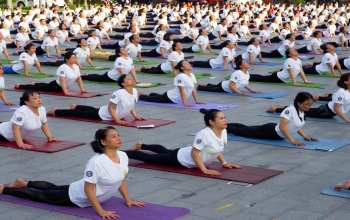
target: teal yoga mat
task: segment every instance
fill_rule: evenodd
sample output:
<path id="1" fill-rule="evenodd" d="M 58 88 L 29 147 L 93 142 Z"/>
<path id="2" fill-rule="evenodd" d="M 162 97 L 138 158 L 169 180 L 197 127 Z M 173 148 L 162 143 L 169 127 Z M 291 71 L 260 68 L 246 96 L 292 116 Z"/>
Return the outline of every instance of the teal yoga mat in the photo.
<path id="1" fill-rule="evenodd" d="M 257 93 L 253 93 L 249 91 L 244 90 L 241 92 L 246 92 L 250 95 L 247 97 L 257 98 L 261 98 L 274 99 L 282 97 L 287 96 L 290 94 L 286 92 L 284 93 L 275 93 L 269 92 Z M 240 96 L 242 96 L 236 93 L 218 92 L 213 92 L 203 91 L 197 90 L 198 93 L 218 94 L 223 95 Z"/>
<path id="2" fill-rule="evenodd" d="M 172 73 L 162 74 L 156 74 L 148 73 L 138 72 L 138 71 L 135 73 L 145 75 L 161 76 L 171 77 L 175 77 L 176 76 Z M 211 75 L 209 76 L 204 76 L 200 74 L 194 74 L 196 78 L 196 79 L 207 78 L 211 77 Z"/>
<path id="3" fill-rule="evenodd" d="M 315 118 L 307 117 L 307 120 L 310 121 L 326 122 L 333 123 L 346 124 L 350 124 L 344 121 L 344 120 L 337 116 L 336 116 L 332 118 Z M 280 114 L 276 113 L 272 113 L 264 112 L 266 113 L 258 114 L 258 116 L 271 117 L 279 118 L 280 116 Z"/>
<path id="4" fill-rule="evenodd" d="M 343 189 L 339 191 L 335 190 L 334 191 L 334 186 L 332 186 L 322 191 L 321 193 L 325 195 L 336 196 L 336 197 L 349 198 L 350 200 L 350 190 L 347 190 Z M 344 180 L 339 183 L 343 183 L 347 181 L 348 180 Z"/>
<path id="5" fill-rule="evenodd" d="M 118 82 L 98 82 L 86 80 L 83 80 L 84 83 L 98 84 L 109 85 L 116 86 L 120 86 L 116 83 Z M 166 84 L 158 83 L 150 83 L 150 85 L 140 85 L 138 84 L 134 85 L 134 87 L 139 88 L 150 88 L 164 85 Z"/>

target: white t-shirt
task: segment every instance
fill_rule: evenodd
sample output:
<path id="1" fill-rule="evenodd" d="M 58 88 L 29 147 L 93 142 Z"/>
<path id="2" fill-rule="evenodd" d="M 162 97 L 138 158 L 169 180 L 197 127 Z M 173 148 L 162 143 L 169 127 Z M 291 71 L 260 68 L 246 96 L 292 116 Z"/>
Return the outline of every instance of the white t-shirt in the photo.
<path id="1" fill-rule="evenodd" d="M 3 77 L 0 77 L 0 91 L 2 91 L 5 87 L 5 82 Z"/>
<path id="2" fill-rule="evenodd" d="M 167 92 L 167 95 L 170 100 L 175 103 L 183 103 L 181 98 L 181 94 L 179 88 L 177 87 L 181 86 L 184 87 L 185 95 L 186 99 L 191 95 L 197 84 L 196 78 L 195 78 L 194 74 L 190 73 L 190 77 L 183 73 L 179 73 L 174 79 L 174 82 L 175 88 Z"/>
<path id="3" fill-rule="evenodd" d="M 221 35 L 225 34 L 227 30 L 227 26 L 224 27 L 222 24 L 219 24 L 212 33 L 214 36 L 218 38 L 219 36 L 218 31 L 219 33 L 219 30 Z"/>
<path id="4" fill-rule="evenodd" d="M 250 76 L 248 71 L 246 75 L 244 72 L 240 70 L 235 70 L 231 75 L 230 80 L 227 80 L 222 82 L 222 86 L 223 90 L 224 90 L 229 93 L 233 93 L 229 86 L 230 82 L 231 81 L 235 82 L 235 87 L 239 90 L 243 88 L 249 84 L 249 82 Z"/>
<path id="5" fill-rule="evenodd" d="M 0 33 L 3 35 L 3 39 L 7 38 L 10 34 L 10 33 L 9 29 L 4 30 L 6 29 L 0 29 Z"/>
<path id="6" fill-rule="evenodd" d="M 334 104 L 337 103 L 342 105 L 341 108 L 342 113 L 345 114 L 349 112 L 350 108 L 350 95 L 349 91 L 342 88 L 339 89 L 339 90 L 332 95 L 332 101 L 328 103 L 329 108 L 333 111 L 334 114 L 338 114 L 334 111 Z"/>
<path id="7" fill-rule="evenodd" d="M 133 34 L 129 32 L 129 33 L 124 34 L 124 39 L 119 41 L 118 42 L 119 46 L 124 48 L 126 45 L 126 41 L 124 40 L 128 40 L 129 42 L 129 37 L 133 35 Z"/>
<path id="8" fill-rule="evenodd" d="M 161 69 L 166 73 L 171 73 L 173 72 L 171 63 L 173 62 L 177 63 L 176 64 L 182 60 L 184 60 L 184 54 L 182 51 L 179 55 L 177 51 L 173 51 L 168 57 L 167 61 L 166 62 L 161 64 Z M 163 40 L 162 44 L 164 42 Z"/>
<path id="9" fill-rule="evenodd" d="M 350 54 L 349 57 L 346 59 L 344 59 L 344 66 L 348 69 L 350 69 Z"/>
<path id="10" fill-rule="evenodd" d="M 157 48 L 156 47 L 156 52 L 159 54 L 161 54 L 161 52 L 160 48 L 164 48 L 164 53 L 168 52 L 172 46 L 173 42 L 173 41 L 170 42 L 163 40 Z"/>
<path id="11" fill-rule="evenodd" d="M 307 48 L 308 51 L 312 51 L 312 46 L 315 46 L 316 48 L 316 50 L 318 50 L 322 44 L 321 39 L 318 40 L 317 38 L 312 38 L 312 39 L 308 45 Z"/>
<path id="12" fill-rule="evenodd" d="M 190 28 L 188 33 L 188 37 L 192 39 L 192 35 L 196 36 L 194 37 L 197 38 L 199 34 L 199 29 L 195 28 L 197 29 L 191 28 Z"/>
<path id="13" fill-rule="evenodd" d="M 288 120 L 287 129 L 291 135 L 295 134 L 298 130 L 302 128 L 302 127 L 305 123 L 304 116 L 304 112 L 300 112 L 299 110 L 299 116 L 297 112 L 297 111 L 294 106 L 295 105 L 290 105 L 290 106 L 283 110 L 283 111 L 280 116 L 282 119 L 282 117 Z M 276 124 L 275 130 L 280 137 L 285 138 L 285 137 L 281 131 L 278 124 L 277 126 Z M 302 118 L 302 120 L 299 119 Z"/>
<path id="14" fill-rule="evenodd" d="M 74 55 L 75 53 L 78 59 L 78 62 L 81 64 L 85 63 L 88 56 L 89 58 L 90 54 L 90 49 L 86 47 L 86 48 L 85 52 L 82 48 L 79 47 L 77 48 L 73 51 Z"/>
<path id="15" fill-rule="evenodd" d="M 62 44 L 66 41 L 66 38 L 68 38 L 68 31 L 63 32 L 62 30 L 58 30 L 56 34 Z"/>
<path id="16" fill-rule="evenodd" d="M 249 58 L 249 53 L 252 53 L 252 60 L 256 60 L 255 59 L 260 53 L 260 46 L 258 45 L 257 47 L 253 45 L 249 45 L 246 50 L 246 52 L 242 54 L 242 58 L 247 61 L 249 62 L 250 61 Z"/>
<path id="17" fill-rule="evenodd" d="M 31 40 L 30 39 L 27 33 L 21 34 L 23 33 L 17 33 L 16 36 L 16 41 L 20 41 L 19 42 L 20 47 L 23 47 L 28 43 L 26 42 Z"/>
<path id="18" fill-rule="evenodd" d="M 77 34 L 76 35 L 80 32 L 81 29 L 81 26 L 78 24 L 72 24 L 70 27 L 70 33 L 73 35 Z"/>
<path id="19" fill-rule="evenodd" d="M 339 33 L 335 41 L 335 43 L 337 43 L 340 47 L 341 45 L 341 39 L 339 38 L 343 37 L 343 42 L 346 42 L 347 38 L 344 34 L 345 33 Z"/>
<path id="20" fill-rule="evenodd" d="M 178 161 L 184 166 L 188 168 L 193 168 L 197 166 L 193 159 L 191 155 L 192 147 L 196 148 L 200 151 L 199 155 L 204 165 L 210 164 L 217 159 L 218 156 L 223 152 L 227 145 L 227 133 L 226 129 L 223 130 L 220 138 L 217 137 L 211 128 L 207 127 L 197 133 L 194 140 L 193 145 L 179 149 L 177 156 Z"/>
<path id="21" fill-rule="evenodd" d="M 166 32 L 160 31 L 158 31 L 156 35 L 155 41 L 158 43 L 159 43 L 164 40 L 163 39 L 163 38 Z M 159 40 L 160 39 L 162 40 Z"/>
<path id="22" fill-rule="evenodd" d="M 4 51 L 6 47 L 6 43 L 5 40 L 2 40 L 0 43 L 0 55 L 3 54 Z"/>
<path id="23" fill-rule="evenodd" d="M 13 65 L 12 68 L 14 72 L 21 74 L 25 74 L 24 69 L 24 65 L 22 61 L 24 60 L 27 61 L 28 66 L 28 70 L 30 70 L 33 66 L 34 65 L 37 58 L 35 52 L 31 57 L 28 53 L 24 52 L 20 55 L 19 61 L 18 63 Z"/>
<path id="24" fill-rule="evenodd" d="M 94 50 L 97 46 L 98 45 L 100 44 L 100 41 L 98 37 L 95 38 L 95 39 L 91 37 L 90 36 L 87 40 L 87 44 L 90 45 L 91 45 L 91 49 Z"/>
<path id="25" fill-rule="evenodd" d="M 128 115 L 133 108 L 138 99 L 137 95 L 137 91 L 134 87 L 133 90 L 133 94 L 129 94 L 125 89 L 120 89 L 114 92 L 111 97 L 109 101 L 115 104 L 116 104 L 116 108 L 114 109 L 116 113 L 119 118 L 123 118 Z M 104 105 L 106 106 L 102 106 L 99 110 L 99 116 L 104 120 L 114 120 L 108 110 L 108 105 Z"/>
<path id="26" fill-rule="evenodd" d="M 326 53 L 323 57 L 321 63 L 315 67 L 316 71 L 321 75 L 324 74 L 331 73 L 330 67 L 326 64 L 331 63 L 333 67 L 335 66 L 338 60 L 337 58 L 337 54 L 333 53 L 335 54 L 333 55 L 329 53 Z"/>
<path id="27" fill-rule="evenodd" d="M 126 74 L 129 74 L 132 69 L 134 68 L 133 61 L 130 57 L 127 57 L 126 59 L 122 57 L 118 57 L 115 61 L 114 64 L 113 69 L 107 73 L 108 77 L 116 81 L 117 81 L 120 75 L 118 68 L 121 68 L 125 71 L 122 73 Z"/>
<path id="28" fill-rule="evenodd" d="M 12 128 L 12 124 L 15 124 L 21 126 L 20 130 L 21 136 L 23 140 L 28 137 L 29 137 L 34 134 L 37 130 L 41 129 L 43 124 L 47 122 L 46 113 L 46 111 L 44 107 L 39 107 L 38 112 L 39 110 L 39 115 L 37 115 L 32 111 L 25 105 L 19 107 L 14 113 L 10 121 L 1 123 L 0 126 L 0 134 L 10 141 L 15 141 L 13 134 Z"/>
<path id="29" fill-rule="evenodd" d="M 238 34 L 234 35 L 231 33 L 227 36 L 227 40 L 230 40 L 234 45 L 236 43 L 238 39 L 238 35 L 236 35 Z"/>
<path id="30" fill-rule="evenodd" d="M 53 41 L 50 37 L 46 37 L 41 45 L 41 47 L 44 51 L 46 50 L 46 46 L 48 46 L 50 51 L 56 47 L 54 46 L 58 46 L 58 40 L 55 36 Z"/>
<path id="31" fill-rule="evenodd" d="M 132 59 L 136 59 L 139 53 L 141 53 L 142 47 L 142 45 L 138 44 L 137 47 L 132 43 L 129 43 L 126 47 L 125 49 L 128 51 L 129 55 L 130 58 Z"/>
<path id="32" fill-rule="evenodd" d="M 266 30 L 261 30 L 258 37 L 257 38 L 261 43 L 262 41 L 262 37 L 264 37 L 264 41 L 267 41 L 270 36 L 270 31 Z"/>
<path id="33" fill-rule="evenodd" d="M 300 71 L 302 68 L 302 64 L 300 60 L 300 59 L 295 60 L 292 58 L 288 58 L 284 63 L 283 70 L 277 73 L 277 77 L 283 81 L 284 82 L 288 83 L 292 81 L 290 75 L 289 71 L 288 71 L 291 67 L 293 70 L 294 78 L 295 78 L 299 75 Z"/>
<path id="34" fill-rule="evenodd" d="M 121 151 L 117 151 L 120 160 L 119 164 L 112 161 L 109 157 L 104 154 L 97 154 L 90 159 L 87 164 L 84 173 L 84 177 L 80 180 L 69 185 L 69 197 L 72 202 L 78 206 L 82 208 L 92 206 L 88 198 L 85 193 L 84 188 L 85 182 L 96 184 L 95 187 L 94 192 L 96 196 L 99 203 L 101 203 L 111 198 L 118 190 L 120 186 L 125 179 L 128 172 L 128 159 L 127 154 Z"/>
<path id="35" fill-rule="evenodd" d="M 40 32 L 41 39 L 42 38 L 44 34 L 48 31 L 48 27 L 46 26 L 38 25 L 35 31 L 31 33 L 33 34 L 32 35 L 34 39 L 38 39 L 38 36 Z"/>
<path id="36" fill-rule="evenodd" d="M 295 41 L 291 42 L 289 40 L 285 40 L 282 45 L 278 48 L 279 53 L 283 56 L 287 56 L 286 55 L 285 53 L 287 49 L 286 46 L 288 46 L 292 48 L 294 48 Z"/>
<path id="37" fill-rule="evenodd" d="M 234 49 L 230 50 L 226 47 L 224 47 L 220 52 L 220 53 L 215 59 L 211 59 L 209 60 L 209 64 L 210 64 L 212 68 L 222 68 L 223 66 L 224 61 L 224 57 L 227 57 L 227 64 L 232 61 L 232 60 L 236 54 Z"/>
<path id="38" fill-rule="evenodd" d="M 57 70 L 56 75 L 58 76 L 56 80 L 57 84 L 61 86 L 61 84 L 59 78 L 60 77 L 64 77 L 67 89 L 81 76 L 79 66 L 75 64 L 73 64 L 73 66 L 74 70 L 70 68 L 67 64 L 62 64 Z"/>
<path id="39" fill-rule="evenodd" d="M 196 44 L 192 46 L 192 50 L 195 52 L 201 51 L 200 46 L 198 45 L 202 45 L 205 51 L 209 43 L 209 39 L 206 35 L 205 37 L 202 35 L 198 37 L 196 41 Z"/>
<path id="40" fill-rule="evenodd" d="M 290 30 L 283 29 L 280 34 L 279 37 L 280 40 L 284 41 L 285 40 L 285 36 L 290 33 Z"/>

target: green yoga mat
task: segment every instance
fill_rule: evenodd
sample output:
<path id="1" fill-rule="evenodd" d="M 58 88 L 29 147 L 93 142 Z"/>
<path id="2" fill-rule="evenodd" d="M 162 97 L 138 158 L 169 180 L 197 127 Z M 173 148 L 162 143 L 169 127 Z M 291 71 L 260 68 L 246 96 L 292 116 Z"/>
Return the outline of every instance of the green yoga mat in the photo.
<path id="1" fill-rule="evenodd" d="M 41 75 L 38 73 L 29 72 L 29 74 L 33 75 L 34 76 L 30 78 L 47 78 L 56 76 L 57 75 L 49 74 Z M 24 75 L 26 74 L 5 74 L 8 76 L 12 76 L 23 77 L 28 77 Z"/>
<path id="2" fill-rule="evenodd" d="M 100 84 L 107 85 L 118 86 L 118 83 L 116 82 L 100 82 L 85 80 L 82 81 L 85 83 Z M 164 85 L 166 84 L 158 83 L 152 83 L 149 85 L 144 86 L 138 85 L 133 86 L 136 88 L 150 88 L 159 86 Z"/>
<path id="3" fill-rule="evenodd" d="M 307 84 L 303 82 L 296 82 L 303 85 L 301 86 L 303 87 L 314 88 L 318 88 L 323 87 L 329 85 L 324 83 L 319 83 Z M 261 82 L 252 82 L 250 83 L 266 84 L 272 85 L 289 86 L 294 86 L 292 82 L 288 83 L 282 83 L 284 82 L 278 83 Z M 230 76 L 226 76 L 225 79 L 228 80 L 230 79 Z"/>
<path id="4" fill-rule="evenodd" d="M 16 63 L 11 63 L 10 61 L 2 59 L 0 59 L 0 63 L 5 64 L 14 64 Z M 19 61 L 15 62 L 18 63 L 18 62 Z"/>
<path id="5" fill-rule="evenodd" d="M 98 66 L 94 67 L 90 66 L 85 66 L 83 67 L 89 70 L 97 70 L 95 71 L 102 70 L 108 70 L 113 68 L 108 67 L 104 67 Z"/>
<path id="6" fill-rule="evenodd" d="M 330 77 L 335 78 L 331 73 L 323 74 L 322 75 L 318 74 L 310 74 L 304 73 L 308 76 L 321 77 Z M 268 72 L 269 74 L 273 74 L 275 72 Z"/>
<path id="7" fill-rule="evenodd" d="M 175 77 L 175 76 L 173 73 L 161 74 L 144 73 L 142 73 L 144 72 L 135 72 L 138 74 L 147 75 L 162 76 L 171 77 Z M 212 77 L 210 76 L 204 76 L 200 74 L 194 74 L 197 80 L 198 79 L 207 78 Z"/>
<path id="8" fill-rule="evenodd" d="M 152 65 L 159 64 L 162 62 L 150 61 L 144 62 L 138 61 L 134 61 L 134 64 L 145 65 Z"/>
<path id="9" fill-rule="evenodd" d="M 205 54 L 201 51 L 199 52 L 195 52 L 195 54 L 206 55 L 219 55 L 219 52 L 215 52 L 213 53 L 207 52 L 209 53 Z"/>

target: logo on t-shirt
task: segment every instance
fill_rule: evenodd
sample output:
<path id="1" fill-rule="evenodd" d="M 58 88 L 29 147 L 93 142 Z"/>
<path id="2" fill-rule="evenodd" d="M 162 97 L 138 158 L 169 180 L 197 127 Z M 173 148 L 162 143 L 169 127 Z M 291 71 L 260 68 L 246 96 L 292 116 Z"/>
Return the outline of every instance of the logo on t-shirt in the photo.
<path id="1" fill-rule="evenodd" d="M 286 109 L 285 114 L 289 114 L 290 113 L 288 109 L 287 111 Z"/>
<path id="2" fill-rule="evenodd" d="M 118 65 L 121 66 L 122 65 L 119 61 Z"/>
<path id="3" fill-rule="evenodd" d="M 291 65 L 288 65 L 288 67 L 291 67 Z"/>
<path id="4" fill-rule="evenodd" d="M 91 171 L 87 171 L 86 174 L 87 177 L 89 177 L 93 176 L 93 172 Z"/>
<path id="5" fill-rule="evenodd" d="M 22 121 L 22 119 L 23 118 L 19 117 L 17 119 L 18 122 Z"/>
<path id="6" fill-rule="evenodd" d="M 199 144 L 203 141 L 201 139 L 197 139 L 197 144 Z"/>
<path id="7" fill-rule="evenodd" d="M 329 61 L 330 61 L 330 58 L 326 59 Z"/>
<path id="8" fill-rule="evenodd" d="M 111 99 L 115 99 L 116 97 L 117 96 L 113 95 L 112 94 Z"/>
<path id="9" fill-rule="evenodd" d="M 342 97 L 338 97 L 338 100 L 341 101 L 342 99 Z"/>
<path id="10" fill-rule="evenodd" d="M 23 55 L 22 58 L 25 58 L 25 55 Z"/>
<path id="11" fill-rule="evenodd" d="M 224 148 L 228 147 L 227 146 L 227 140 L 225 138 L 223 141 Z"/>
<path id="12" fill-rule="evenodd" d="M 197 42 L 200 44 L 203 42 L 199 41 Z"/>
<path id="13" fill-rule="evenodd" d="M 236 75 L 234 79 L 237 80 L 238 78 Z"/>
<path id="14" fill-rule="evenodd" d="M 182 82 L 180 78 L 178 81 L 178 83 L 181 83 Z"/>
<path id="15" fill-rule="evenodd" d="M 64 74 L 64 71 L 61 71 L 60 74 Z"/>

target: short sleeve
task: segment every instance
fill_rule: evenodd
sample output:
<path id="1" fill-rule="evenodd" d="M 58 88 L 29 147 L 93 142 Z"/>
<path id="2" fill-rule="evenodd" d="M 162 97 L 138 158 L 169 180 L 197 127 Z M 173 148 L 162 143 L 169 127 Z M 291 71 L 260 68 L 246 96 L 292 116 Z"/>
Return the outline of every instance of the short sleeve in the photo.
<path id="1" fill-rule="evenodd" d="M 119 92 L 118 91 L 120 90 L 116 91 L 112 94 L 112 95 L 109 101 L 115 104 L 118 104 L 121 100 L 121 98 Z"/>
<path id="2" fill-rule="evenodd" d="M 289 70 L 287 69 L 293 68 L 291 61 L 289 59 L 285 61 L 284 64 L 284 69 Z"/>
<path id="3" fill-rule="evenodd" d="M 237 83 L 237 82 L 239 79 L 239 75 L 238 71 L 236 71 L 232 73 L 230 79 L 230 81 L 232 81 L 236 83 Z"/>
<path id="4" fill-rule="evenodd" d="M 27 60 L 27 55 L 24 53 L 23 52 L 20 56 L 20 59 L 18 60 Z"/>
<path id="5" fill-rule="evenodd" d="M 253 52 L 254 50 L 253 45 L 249 45 L 251 46 L 248 46 L 247 51 L 248 52 Z"/>
<path id="6" fill-rule="evenodd" d="M 60 66 L 57 70 L 56 75 L 58 75 L 60 77 L 65 77 L 66 76 L 66 72 L 63 66 Z"/>
<path id="7" fill-rule="evenodd" d="M 87 44 L 92 44 L 92 42 L 93 44 L 92 39 L 89 38 L 87 41 Z"/>
<path id="8" fill-rule="evenodd" d="M 183 86 L 184 88 L 185 84 L 184 81 L 181 76 L 181 74 L 180 74 L 176 77 L 175 77 L 174 81 L 174 85 L 177 86 Z"/>
<path id="9" fill-rule="evenodd" d="M 24 113 L 22 112 L 18 112 L 16 111 L 13 115 L 11 119 L 11 122 L 17 125 L 21 126 L 25 123 L 26 119 Z"/>
<path id="10" fill-rule="evenodd" d="M 287 108 L 285 109 L 284 109 L 280 115 L 280 117 L 284 118 L 288 120 L 290 120 L 292 117 L 292 113 L 290 109 L 291 108 Z"/>
<path id="11" fill-rule="evenodd" d="M 115 63 L 115 67 L 118 68 L 123 68 L 123 65 L 120 60 L 117 59 Z"/>
<path id="12" fill-rule="evenodd" d="M 84 177 L 84 181 L 87 182 L 94 184 L 96 184 L 98 181 L 101 174 L 100 175 L 100 170 L 98 166 L 95 162 L 89 162 L 86 166 Z"/>
<path id="13" fill-rule="evenodd" d="M 339 91 L 335 93 L 334 93 L 332 97 L 332 101 L 335 103 L 342 104 L 344 103 L 345 96 L 343 92 Z"/>
<path id="14" fill-rule="evenodd" d="M 206 147 L 208 143 L 208 139 L 207 136 L 203 130 L 196 134 L 193 144 L 193 147 L 197 149 L 198 150 L 202 150 Z"/>
<path id="15" fill-rule="evenodd" d="M 332 61 L 331 56 L 330 58 L 331 55 L 330 54 L 326 54 L 326 56 L 325 54 L 322 60 L 324 63 L 331 63 Z"/>

